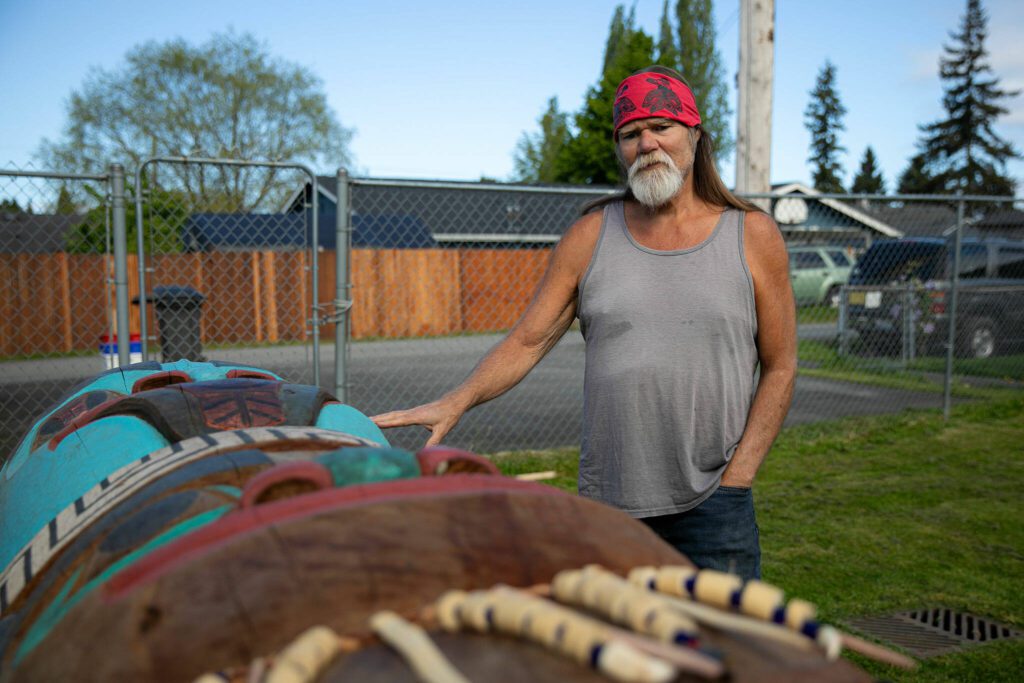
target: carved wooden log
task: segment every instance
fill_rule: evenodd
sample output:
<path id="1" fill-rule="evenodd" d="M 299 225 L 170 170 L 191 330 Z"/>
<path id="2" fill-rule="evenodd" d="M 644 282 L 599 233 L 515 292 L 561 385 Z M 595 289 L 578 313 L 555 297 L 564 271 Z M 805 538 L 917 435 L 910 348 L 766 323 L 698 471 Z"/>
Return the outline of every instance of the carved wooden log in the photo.
<path id="1" fill-rule="evenodd" d="M 455 449 L 433 448 L 414 455 L 391 448 L 365 417 L 314 388 L 289 385 L 255 368 L 181 362 L 172 365 L 144 364 L 85 384 L 27 434 L 11 477 L 0 484 L 0 504 L 35 503 L 15 486 L 60 473 L 61 458 L 106 451 L 120 429 L 141 434 L 139 444 L 159 445 L 135 458 L 129 446 L 107 462 L 110 466 L 61 489 L 62 507 L 47 501 L 7 525 L 22 521 L 14 542 L 5 538 L 6 567 L 0 575 L 0 681 L 71 680 L 191 680 L 206 672 L 228 669 L 243 673 L 256 658 L 272 656 L 312 626 L 322 625 L 368 644 L 366 648 L 334 658 L 316 680 L 413 681 L 408 665 L 371 637 L 370 616 L 385 609 L 412 619 L 446 591 L 484 589 L 500 584 L 522 587 L 549 582 L 560 571 L 597 563 L 623 576 L 637 566 L 684 565 L 689 563 L 641 523 L 612 508 L 541 485 L 501 477 L 487 459 Z M 603 679 L 590 669 L 509 637 L 433 632 L 438 647 L 469 680 L 587 681 Z M 721 650 L 732 681 L 864 681 L 868 678 L 847 662 L 828 662 L 820 652 L 701 628 L 701 644 Z"/>

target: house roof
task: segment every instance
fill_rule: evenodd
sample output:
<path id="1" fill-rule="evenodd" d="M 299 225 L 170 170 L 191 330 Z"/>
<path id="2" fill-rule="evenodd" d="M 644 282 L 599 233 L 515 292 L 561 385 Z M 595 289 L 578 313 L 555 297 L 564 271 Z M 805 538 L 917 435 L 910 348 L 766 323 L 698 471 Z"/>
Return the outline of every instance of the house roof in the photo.
<path id="1" fill-rule="evenodd" d="M 57 253 L 65 250 L 67 234 L 85 218 L 80 215 L 61 215 L 0 212 L 0 253 Z"/>
<path id="2" fill-rule="evenodd" d="M 305 249 L 313 243 L 312 226 L 303 212 L 276 214 L 236 213 L 196 213 L 190 215 L 182 231 L 182 239 L 187 251 L 218 251 L 248 250 L 255 247 L 271 250 L 294 250 Z M 423 225 L 411 217 L 399 215 L 353 216 L 352 245 L 356 247 L 411 248 L 437 246 Z M 334 249 L 336 245 L 336 233 L 333 225 L 319 226 L 317 243 L 325 249 Z"/>
<path id="3" fill-rule="evenodd" d="M 425 227 L 434 242 L 444 244 L 545 244 L 557 241 L 566 228 L 578 219 L 582 205 L 589 200 L 615 192 L 614 188 L 582 188 L 574 186 L 528 186 L 498 183 L 356 179 L 350 195 L 354 223 L 383 216 L 399 217 Z M 328 206 L 320 205 L 323 213 L 334 213 L 337 184 L 335 176 L 319 176 L 317 180 L 322 202 L 326 198 Z M 288 203 L 288 210 L 302 210 L 302 198 L 297 192 Z"/>
<path id="4" fill-rule="evenodd" d="M 1015 228 L 1024 230 L 1024 211 L 1016 209 L 1006 209 L 992 212 L 986 215 L 980 220 L 973 224 L 976 229 L 996 229 Z"/>
<path id="5" fill-rule="evenodd" d="M 900 206 L 871 203 L 864 210 L 886 223 L 901 231 L 907 237 L 941 236 L 956 225 L 957 217 L 956 211 L 952 207 L 940 204 L 916 202 L 908 202 Z"/>
<path id="6" fill-rule="evenodd" d="M 435 242 L 533 242 L 554 241 L 578 218 L 580 206 L 587 200 L 613 192 L 614 188 L 583 188 L 575 186 L 530 186 L 473 182 L 356 179 L 350 198 L 354 220 L 381 215 L 404 216 L 423 223 Z M 955 224 L 956 214 L 949 206 L 906 202 L 899 206 L 822 196 L 820 192 L 797 181 L 773 186 L 773 193 L 816 202 L 823 209 L 810 218 L 825 218 L 824 229 L 867 229 L 880 237 L 939 236 Z M 330 214 L 336 202 L 337 180 L 336 176 L 317 176 L 321 198 L 329 202 L 324 208 Z M 1024 211 L 995 213 L 977 228 L 1001 226 L 1003 222 L 1024 225 Z M 293 211 L 301 209 L 302 189 L 289 199 L 288 208 Z M 793 230 L 805 229 L 806 219 L 794 221 Z"/>
<path id="7" fill-rule="evenodd" d="M 773 187 L 773 194 L 803 195 L 808 197 L 846 217 L 851 219 L 883 235 L 896 238 L 902 237 L 903 233 L 886 222 L 844 201 L 832 198 L 820 197 L 822 193 L 803 184 L 794 182 Z"/>
<path id="8" fill-rule="evenodd" d="M 187 251 L 250 249 L 256 244 L 265 249 L 302 248 L 307 244 L 308 237 L 304 217 L 300 214 L 213 213 L 195 213 L 190 215 L 182 229 L 182 240 Z"/>

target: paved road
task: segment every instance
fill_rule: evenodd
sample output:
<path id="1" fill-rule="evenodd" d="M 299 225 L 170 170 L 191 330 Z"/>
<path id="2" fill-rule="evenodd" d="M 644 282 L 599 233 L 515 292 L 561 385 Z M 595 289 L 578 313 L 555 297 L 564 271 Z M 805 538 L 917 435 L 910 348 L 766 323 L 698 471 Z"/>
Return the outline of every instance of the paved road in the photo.
<path id="1" fill-rule="evenodd" d="M 467 414 L 449 440 L 449 444 L 481 452 L 574 445 L 578 443 L 582 408 L 583 342 L 579 334 L 571 331 L 526 379 L 509 393 Z M 471 337 L 382 342 L 362 342 L 351 345 L 348 402 L 368 414 L 412 406 L 435 398 L 466 376 L 485 351 L 499 338 L 491 334 Z M 98 357 L 0 364 L 0 453 L 9 454 L 26 426 L 80 379 L 102 369 Z M 895 390 L 800 376 L 786 425 L 819 421 L 849 415 L 891 413 L 907 408 L 941 407 L 941 395 Z M 295 382 L 313 383 L 306 347 L 209 351 L 210 358 L 251 364 L 271 369 Z M 417 427 L 389 431 L 388 435 L 395 445 L 410 448 L 421 445 L 427 433 Z M 325 345 L 322 351 L 321 385 L 333 391 L 333 345 Z M 800 329 L 802 337 L 826 338 L 835 331 L 829 324 Z"/>

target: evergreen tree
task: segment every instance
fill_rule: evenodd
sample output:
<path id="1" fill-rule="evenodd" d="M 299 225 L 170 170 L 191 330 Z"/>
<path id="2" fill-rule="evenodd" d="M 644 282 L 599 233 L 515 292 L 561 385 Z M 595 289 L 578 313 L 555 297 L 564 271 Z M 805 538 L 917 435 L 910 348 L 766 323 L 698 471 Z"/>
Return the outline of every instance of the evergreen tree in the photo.
<path id="1" fill-rule="evenodd" d="M 556 160 L 555 171 L 556 180 L 568 183 L 613 185 L 618 183 L 620 176 L 618 162 L 614 154 L 612 112 L 616 88 L 621 81 L 635 71 L 653 63 L 654 42 L 652 38 L 636 26 L 634 12 L 626 15 L 623 7 L 619 5 L 613 17 L 603 62 L 605 68 L 598 83 L 588 89 L 584 105 L 574 118 L 576 133 Z"/>
<path id="2" fill-rule="evenodd" d="M 857 194 L 885 194 L 885 183 L 881 172 L 877 167 L 877 160 L 872 148 L 868 146 L 865 151 L 860 165 L 860 169 L 853 181 L 851 188 L 851 192 Z"/>
<path id="3" fill-rule="evenodd" d="M 949 34 L 954 43 L 944 45 L 944 55 L 940 60 L 940 77 L 944 84 L 943 106 L 946 112 L 946 119 L 919 127 L 923 137 L 919 142 L 921 168 L 928 181 L 920 184 L 919 191 L 941 193 L 960 191 L 966 194 L 995 195 L 1013 195 L 1017 184 L 1006 172 L 1006 161 L 1022 156 L 1019 151 L 993 131 L 995 121 L 1009 110 L 998 103 L 1021 92 L 1002 90 L 988 63 L 985 46 L 987 18 L 979 0 L 969 0 L 958 32 Z"/>
<path id="4" fill-rule="evenodd" d="M 546 112 L 538 119 L 541 131 L 533 134 L 523 133 L 518 142 L 514 157 L 514 179 L 520 182 L 540 183 L 551 183 L 557 181 L 556 165 L 558 157 L 562 154 L 571 137 L 569 126 L 569 114 L 559 111 L 557 98 L 551 97 Z"/>
<path id="5" fill-rule="evenodd" d="M 602 74 L 608 71 L 619 47 L 629 27 L 633 24 L 635 16 L 635 7 L 631 10 L 629 15 L 626 15 L 624 5 L 618 5 L 615 10 L 610 24 L 609 31 L 602 62 Z"/>
<path id="6" fill-rule="evenodd" d="M 811 99 L 804 113 L 805 125 L 811 134 L 810 156 L 807 161 L 814 166 L 813 185 L 819 191 L 829 193 L 840 193 L 844 192 L 840 177 L 843 172 L 837 155 L 846 149 L 838 143 L 838 131 L 846 129 L 841 120 L 847 111 L 842 104 L 835 86 L 835 66 L 827 60 L 818 75 L 815 87 L 810 91 Z"/>
<path id="7" fill-rule="evenodd" d="M 659 59 L 660 64 L 674 68 L 682 73 L 691 87 L 702 119 L 702 125 L 714 141 L 716 160 L 721 161 L 733 151 L 734 139 L 730 119 L 732 112 L 729 105 L 729 93 L 724 77 L 721 57 L 716 47 L 716 34 L 713 16 L 713 0 L 677 0 L 675 9 L 677 28 L 677 62 L 672 63 Z M 668 23 L 667 4 L 661 22 Z"/>
<path id="8" fill-rule="evenodd" d="M 898 182 L 897 193 L 902 194 L 927 194 L 936 191 L 934 180 L 928 173 L 925 167 L 926 161 L 922 154 L 917 154 L 910 161 L 907 168 L 901 174 Z"/>
<path id="9" fill-rule="evenodd" d="M 66 185 L 62 185 L 57 200 L 54 213 L 60 215 L 68 215 L 75 214 L 77 211 L 75 204 Z"/>
<path id="10" fill-rule="evenodd" d="M 669 0 L 664 0 L 663 5 L 663 10 L 660 22 L 659 37 L 656 48 L 657 54 L 657 63 L 666 66 L 678 69 L 679 61 L 679 51 L 676 44 L 676 38 L 669 13 Z"/>
<path id="11" fill-rule="evenodd" d="M 0 213 L 18 214 L 25 213 L 16 200 L 8 199 L 0 200 Z"/>

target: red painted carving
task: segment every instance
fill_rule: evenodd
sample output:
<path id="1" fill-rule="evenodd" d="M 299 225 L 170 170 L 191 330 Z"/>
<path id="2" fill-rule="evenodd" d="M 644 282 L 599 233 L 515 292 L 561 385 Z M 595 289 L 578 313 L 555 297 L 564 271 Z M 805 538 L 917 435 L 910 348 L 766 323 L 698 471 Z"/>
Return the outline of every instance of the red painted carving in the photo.
<path id="1" fill-rule="evenodd" d="M 198 404 L 202 413 L 202 418 L 207 426 L 216 430 L 230 430 L 251 427 L 269 427 L 285 424 L 286 418 L 279 391 L 281 384 L 277 382 L 234 380 L 233 382 L 201 383 L 180 386 L 181 390 L 191 395 Z"/>

